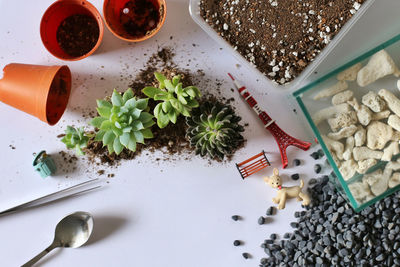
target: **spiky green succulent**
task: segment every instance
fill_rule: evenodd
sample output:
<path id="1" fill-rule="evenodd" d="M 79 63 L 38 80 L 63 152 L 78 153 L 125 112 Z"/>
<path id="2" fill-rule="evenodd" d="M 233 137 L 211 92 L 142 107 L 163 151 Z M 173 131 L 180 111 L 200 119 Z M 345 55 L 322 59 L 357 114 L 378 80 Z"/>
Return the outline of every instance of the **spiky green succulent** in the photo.
<path id="1" fill-rule="evenodd" d="M 159 83 L 159 88 L 151 87 L 146 87 L 142 90 L 145 95 L 157 101 L 163 101 L 157 104 L 154 109 L 154 116 L 156 117 L 158 126 L 162 128 L 166 127 L 171 122 L 175 124 L 179 115 L 181 114 L 190 118 L 192 109 L 198 107 L 199 105 L 196 99 L 201 96 L 201 94 L 198 88 L 194 86 L 190 86 L 183 88 L 180 81 L 181 75 L 173 76 L 172 80 L 168 80 L 163 74 L 156 72 L 155 76 Z"/>
<path id="2" fill-rule="evenodd" d="M 95 137 L 95 141 L 102 141 L 103 146 L 107 146 L 109 153 L 113 153 L 120 154 L 124 148 L 126 148 L 134 152 L 136 148 L 137 143 L 144 143 L 145 139 L 154 138 L 150 127 L 155 124 L 155 123 L 151 114 L 147 112 L 148 106 L 148 99 L 135 99 L 133 92 L 130 88 L 122 95 L 114 89 L 111 99 L 111 102 L 104 100 L 97 100 L 97 111 L 100 116 L 93 119 L 90 124 L 99 129 Z"/>
<path id="3" fill-rule="evenodd" d="M 77 128 L 75 128 L 71 126 L 67 126 L 67 128 L 65 131 L 65 135 L 61 140 L 66 146 L 69 150 L 75 148 L 77 156 L 81 156 L 85 154 L 82 150 L 83 148 L 87 147 L 87 144 L 90 138 L 86 135 L 83 127 Z"/>
<path id="4" fill-rule="evenodd" d="M 194 109 L 191 117 L 187 117 L 186 120 L 188 127 L 186 135 L 190 142 L 191 146 L 195 147 L 196 154 L 200 154 L 202 156 L 208 155 L 212 158 L 224 159 L 224 156 L 231 155 L 243 142 L 243 137 L 241 134 L 245 129 L 238 123 L 241 119 L 230 107 L 219 102 L 213 102 L 207 101 L 200 105 L 199 109 Z"/>

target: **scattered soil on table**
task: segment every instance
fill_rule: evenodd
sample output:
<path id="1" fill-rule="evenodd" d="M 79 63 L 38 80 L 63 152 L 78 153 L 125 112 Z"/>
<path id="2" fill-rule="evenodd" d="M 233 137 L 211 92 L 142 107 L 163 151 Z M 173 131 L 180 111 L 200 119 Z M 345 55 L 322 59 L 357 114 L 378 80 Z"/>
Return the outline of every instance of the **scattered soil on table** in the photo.
<path id="1" fill-rule="evenodd" d="M 152 32 L 157 27 L 160 22 L 162 14 L 160 14 L 160 8 L 155 1 L 147 0 L 131 0 L 126 3 L 121 11 L 120 16 L 120 21 L 124 28 L 127 33 L 134 37 L 142 37 Z"/>
<path id="2" fill-rule="evenodd" d="M 99 28 L 97 22 L 93 17 L 87 15 L 78 14 L 67 17 L 64 21 L 63 20 L 57 30 L 57 39 L 58 43 L 65 53 L 71 56 L 76 57 L 82 56 L 92 50 L 92 48 L 96 45 L 99 35 Z"/>
<path id="3" fill-rule="evenodd" d="M 359 9 L 364 0 L 326 0 L 322 1 L 318 0 L 288 0 L 284 1 L 272 0 L 250 0 L 244 1 L 234 0 L 230 1 L 200 0 L 200 13 L 204 20 L 216 30 L 218 34 L 231 44 L 231 46 L 270 79 L 280 84 L 288 83 L 296 77 L 307 67 L 339 31 L 343 26 Z"/>
<path id="4" fill-rule="evenodd" d="M 10 144 L 9 147 L 13 150 L 17 149 L 16 148 L 16 147 Z"/>
<path id="5" fill-rule="evenodd" d="M 184 159 L 189 160 L 192 156 L 195 150 L 190 145 L 185 135 L 187 127 L 184 116 L 180 115 L 175 125 L 171 123 L 163 129 L 159 129 L 155 124 L 152 129 L 154 138 L 145 140 L 145 144 L 137 144 L 136 152 L 125 149 L 117 156 L 115 153 L 109 154 L 107 148 L 103 147 L 102 143 L 90 139 L 86 151 L 90 161 L 95 162 L 98 157 L 101 163 L 107 163 L 110 165 L 117 165 L 121 159 L 133 159 L 144 151 L 154 152 L 158 150 L 164 152 L 163 160 L 173 161 L 177 159 L 176 155 L 185 155 Z M 154 86 L 158 87 L 158 82 L 154 76 L 154 72 L 158 71 L 164 74 L 169 79 L 176 75 L 181 75 L 181 81 L 184 87 L 191 85 L 198 85 L 200 80 L 204 79 L 204 72 L 199 70 L 194 73 L 187 69 L 181 69 L 173 60 L 175 54 L 172 48 L 168 48 L 164 47 L 159 49 L 157 52 L 151 55 L 144 68 L 138 73 L 129 86 L 134 92 L 136 97 L 143 98 L 148 98 L 140 91 L 147 86 Z M 200 89 L 204 95 L 201 101 L 209 100 L 214 101 L 219 101 L 228 104 L 235 99 L 231 98 L 228 99 L 220 95 L 220 87 L 222 83 L 218 82 L 213 84 L 215 91 L 215 95 L 201 88 Z M 153 110 L 157 103 L 153 100 L 149 98 L 149 104 L 150 110 Z M 206 83 L 211 85 L 211 81 L 207 80 Z M 243 147 L 244 143 L 234 151 Z M 229 156 L 226 160 L 230 160 Z"/>
<path id="6" fill-rule="evenodd" d="M 60 171 L 65 174 L 72 173 L 70 172 L 76 170 L 77 167 L 76 166 L 78 159 L 74 154 L 70 154 L 69 152 L 61 151 L 57 153 L 59 154 L 58 155 L 54 155 L 55 157 L 55 161 L 57 164 L 57 169 L 58 167 L 57 173 L 61 172 Z M 61 159 L 56 159 L 59 158 Z M 62 160 L 62 164 L 61 162 Z"/>

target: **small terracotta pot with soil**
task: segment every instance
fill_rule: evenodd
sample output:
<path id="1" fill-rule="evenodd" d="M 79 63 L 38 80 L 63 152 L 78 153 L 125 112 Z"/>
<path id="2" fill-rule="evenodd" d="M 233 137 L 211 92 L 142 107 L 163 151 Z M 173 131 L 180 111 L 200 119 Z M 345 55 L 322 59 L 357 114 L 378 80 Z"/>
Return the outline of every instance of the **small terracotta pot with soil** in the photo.
<path id="1" fill-rule="evenodd" d="M 123 40 L 131 42 L 139 42 L 150 38 L 158 32 L 164 24 L 166 16 L 166 4 L 165 0 L 105 0 L 103 6 L 103 12 L 106 24 L 109 29 L 114 35 Z"/>
<path id="2" fill-rule="evenodd" d="M 0 82 L 0 101 L 32 115 L 49 124 L 53 125 L 57 123 L 66 109 L 71 89 L 71 72 L 67 66 L 47 66 L 10 63 L 3 69 L 4 75 Z"/>
<path id="3" fill-rule="evenodd" d="M 93 53 L 99 47 L 103 37 L 104 27 L 101 16 L 97 9 L 90 3 L 84 0 L 58 0 L 47 9 L 42 18 L 40 28 L 40 32 L 42 41 L 47 50 L 54 56 L 63 60 L 79 60 L 85 58 Z"/>

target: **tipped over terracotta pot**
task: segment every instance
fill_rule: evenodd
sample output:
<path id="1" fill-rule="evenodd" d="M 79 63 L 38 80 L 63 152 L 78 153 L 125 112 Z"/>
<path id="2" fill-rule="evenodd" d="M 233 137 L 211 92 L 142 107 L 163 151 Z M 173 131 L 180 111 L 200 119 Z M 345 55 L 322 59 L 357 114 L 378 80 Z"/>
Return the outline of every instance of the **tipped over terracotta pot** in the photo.
<path id="1" fill-rule="evenodd" d="M 65 110 L 69 99 L 71 88 L 71 72 L 67 66 L 47 66 L 12 63 L 3 68 L 4 73 L 3 77 L 0 81 L 0 101 L 32 115 L 52 126 L 58 122 Z"/>

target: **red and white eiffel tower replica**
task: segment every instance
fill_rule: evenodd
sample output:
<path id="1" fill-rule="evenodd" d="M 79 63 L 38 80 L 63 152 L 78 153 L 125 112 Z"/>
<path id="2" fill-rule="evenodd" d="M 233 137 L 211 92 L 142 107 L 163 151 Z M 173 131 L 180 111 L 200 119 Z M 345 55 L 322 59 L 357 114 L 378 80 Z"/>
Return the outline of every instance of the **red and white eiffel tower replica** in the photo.
<path id="1" fill-rule="evenodd" d="M 256 113 L 263 123 L 265 128 L 273 135 L 278 145 L 280 151 L 283 168 L 286 168 L 288 164 L 288 160 L 286 152 L 287 147 L 291 145 L 299 148 L 306 151 L 310 148 L 311 144 L 310 142 L 306 142 L 295 138 L 291 136 L 282 130 L 276 123 L 265 111 L 261 110 L 256 101 L 248 91 L 245 86 L 241 86 L 229 72 L 228 74 L 233 81 L 236 87 L 240 94 L 250 106 Z"/>

